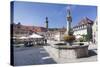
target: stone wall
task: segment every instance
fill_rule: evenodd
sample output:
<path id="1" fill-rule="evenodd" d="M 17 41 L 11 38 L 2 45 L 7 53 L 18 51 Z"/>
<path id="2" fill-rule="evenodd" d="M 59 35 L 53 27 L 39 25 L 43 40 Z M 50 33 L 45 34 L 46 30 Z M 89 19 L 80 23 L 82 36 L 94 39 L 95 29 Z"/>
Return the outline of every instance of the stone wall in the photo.
<path id="1" fill-rule="evenodd" d="M 88 56 L 88 45 L 78 46 L 60 46 L 60 47 L 55 45 L 51 45 L 53 46 L 50 46 L 51 53 L 56 57 L 59 58 L 72 59 L 74 59 Z"/>

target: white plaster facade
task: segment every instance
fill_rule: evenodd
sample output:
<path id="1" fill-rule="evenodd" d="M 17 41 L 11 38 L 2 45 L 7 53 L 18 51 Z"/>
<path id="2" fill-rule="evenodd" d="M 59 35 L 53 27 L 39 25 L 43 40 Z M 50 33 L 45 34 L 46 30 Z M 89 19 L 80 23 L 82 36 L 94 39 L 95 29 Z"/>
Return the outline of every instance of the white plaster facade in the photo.
<path id="1" fill-rule="evenodd" d="M 98 26 L 97 17 L 96 20 L 95 20 L 93 25 L 92 28 L 93 32 L 92 33 L 93 39 L 93 43 L 97 44 L 98 40 Z"/>
<path id="2" fill-rule="evenodd" d="M 87 29 L 84 29 L 80 30 L 74 31 L 74 34 L 75 36 L 80 35 L 86 35 L 87 33 Z"/>
<path id="3" fill-rule="evenodd" d="M 80 23 L 77 23 L 79 24 L 74 27 L 73 28 L 73 35 L 77 36 L 81 35 L 80 36 L 84 35 L 88 35 L 86 34 L 91 33 L 90 35 L 92 36 L 92 27 L 93 23 L 90 19 L 86 18 L 83 18 Z"/>
<path id="4" fill-rule="evenodd" d="M 55 32 L 54 39 L 58 41 L 62 41 L 64 36 L 64 33 L 66 32 L 62 32 L 60 31 L 56 33 Z"/>

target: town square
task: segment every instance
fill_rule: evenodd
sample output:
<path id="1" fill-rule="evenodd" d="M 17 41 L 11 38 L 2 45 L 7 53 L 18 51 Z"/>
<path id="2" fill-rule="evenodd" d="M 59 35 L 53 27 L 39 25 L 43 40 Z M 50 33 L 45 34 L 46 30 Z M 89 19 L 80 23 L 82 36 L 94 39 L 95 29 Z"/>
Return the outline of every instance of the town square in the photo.
<path id="1" fill-rule="evenodd" d="M 27 2 L 22 2 L 15 1 L 11 2 L 11 12 L 12 10 L 11 19 L 11 52 L 12 58 L 11 56 L 12 64 L 12 65 L 16 66 L 31 65 L 51 64 L 72 63 L 81 62 L 90 62 L 97 61 L 97 57 L 98 53 L 97 54 L 98 34 L 97 35 L 98 31 L 97 10 L 97 7 L 95 6 L 80 5 L 62 4 L 43 3 Z"/>

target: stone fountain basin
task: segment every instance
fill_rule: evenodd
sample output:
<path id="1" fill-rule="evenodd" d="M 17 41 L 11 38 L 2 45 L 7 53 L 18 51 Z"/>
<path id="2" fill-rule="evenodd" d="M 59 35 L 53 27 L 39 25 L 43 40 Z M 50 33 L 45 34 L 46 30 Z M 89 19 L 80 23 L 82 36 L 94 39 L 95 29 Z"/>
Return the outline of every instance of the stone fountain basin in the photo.
<path id="1" fill-rule="evenodd" d="M 83 45 L 74 45 L 70 46 L 64 45 L 59 45 L 55 44 L 57 45 L 51 45 L 51 50 L 55 57 L 56 56 L 58 58 L 72 59 L 80 58 L 83 57 L 87 57 L 88 55 L 88 45 L 87 44 Z"/>

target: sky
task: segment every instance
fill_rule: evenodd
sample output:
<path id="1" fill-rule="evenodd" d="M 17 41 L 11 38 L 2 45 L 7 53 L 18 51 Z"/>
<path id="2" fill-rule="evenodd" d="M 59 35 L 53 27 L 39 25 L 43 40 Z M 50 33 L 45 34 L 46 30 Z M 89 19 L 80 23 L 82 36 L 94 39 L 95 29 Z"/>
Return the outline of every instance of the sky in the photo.
<path id="1" fill-rule="evenodd" d="M 14 5 L 12 5 L 14 8 L 13 13 L 12 11 L 14 19 L 13 20 L 14 23 L 18 23 L 19 22 L 24 25 L 38 26 L 45 27 L 45 20 L 46 16 L 48 17 L 49 25 L 50 28 L 59 28 L 66 27 L 67 21 L 66 16 L 67 18 L 67 8 L 70 7 L 72 19 L 72 26 L 75 26 L 82 18 L 87 17 L 92 20 L 94 21 L 96 19 L 97 15 L 97 7 L 95 6 L 77 5 L 65 4 L 58 4 L 44 3 L 28 2 L 18 1 L 14 1 Z"/>

